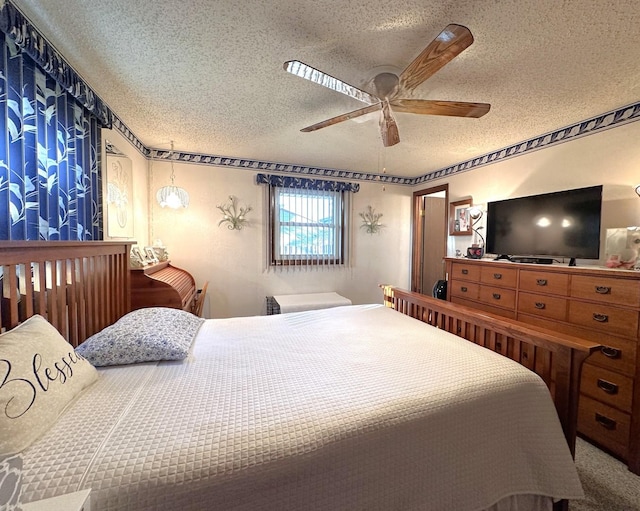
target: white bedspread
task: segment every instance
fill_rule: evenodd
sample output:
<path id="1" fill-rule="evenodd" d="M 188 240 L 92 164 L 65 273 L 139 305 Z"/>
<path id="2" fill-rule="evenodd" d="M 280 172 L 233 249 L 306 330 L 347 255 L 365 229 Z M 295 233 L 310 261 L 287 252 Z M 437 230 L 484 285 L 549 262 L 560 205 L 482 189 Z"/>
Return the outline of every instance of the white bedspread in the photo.
<path id="1" fill-rule="evenodd" d="M 27 501 L 92 487 L 92 511 L 119 510 L 328 510 L 457 510 L 482 510 L 505 496 L 524 493 L 567 498 L 581 498 L 582 489 L 546 387 L 537 376 L 512 361 L 382 306 L 368 305 L 260 317 L 207 320 L 200 331 L 193 352 L 186 361 L 101 369 L 101 379 L 79 398 L 45 437 L 25 452 L 25 497 Z"/>

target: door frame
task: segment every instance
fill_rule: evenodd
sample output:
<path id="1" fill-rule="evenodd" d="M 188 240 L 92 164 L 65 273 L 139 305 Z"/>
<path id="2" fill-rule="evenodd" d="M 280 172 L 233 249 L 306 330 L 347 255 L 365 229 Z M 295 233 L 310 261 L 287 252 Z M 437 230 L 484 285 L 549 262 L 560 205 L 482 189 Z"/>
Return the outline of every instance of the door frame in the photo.
<path id="1" fill-rule="evenodd" d="M 444 254 L 447 255 L 448 235 L 448 219 L 447 206 L 449 202 L 448 197 L 448 183 L 424 189 L 413 192 L 413 199 L 412 222 L 413 226 L 412 239 L 412 251 L 411 274 L 410 280 L 412 292 L 421 289 L 421 274 L 420 269 L 424 253 L 423 247 L 424 239 L 424 225 L 422 218 L 424 211 L 422 208 L 422 196 L 445 191 L 445 213 L 443 218 L 444 232 L 443 242 Z"/>

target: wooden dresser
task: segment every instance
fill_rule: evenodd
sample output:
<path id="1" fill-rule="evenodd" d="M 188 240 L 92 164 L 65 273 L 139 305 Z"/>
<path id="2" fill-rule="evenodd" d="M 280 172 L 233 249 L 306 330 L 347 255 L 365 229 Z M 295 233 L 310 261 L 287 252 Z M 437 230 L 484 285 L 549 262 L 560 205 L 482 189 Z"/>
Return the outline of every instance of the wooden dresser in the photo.
<path id="1" fill-rule="evenodd" d="M 640 351 L 639 346 L 640 286 L 640 272 L 591 267 L 569 267 L 565 265 L 522 264 L 503 261 L 446 258 L 447 300 L 549 329 L 596 341 L 604 345 L 602 349 L 588 358 L 583 367 L 579 408 L 578 429 L 580 434 L 627 462 L 631 471 L 640 475 Z"/>
<path id="2" fill-rule="evenodd" d="M 146 307 L 161 306 L 181 309 L 192 313 L 196 294 L 196 287 L 194 277 L 185 270 L 171 265 L 169 260 L 139 268 L 131 268 L 131 309 L 134 310 Z"/>

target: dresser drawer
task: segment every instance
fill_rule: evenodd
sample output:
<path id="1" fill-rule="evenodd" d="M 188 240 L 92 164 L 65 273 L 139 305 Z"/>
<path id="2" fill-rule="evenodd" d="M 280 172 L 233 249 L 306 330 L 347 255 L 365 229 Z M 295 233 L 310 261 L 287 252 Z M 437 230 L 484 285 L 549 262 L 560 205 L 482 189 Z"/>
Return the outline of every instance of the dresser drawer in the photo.
<path id="1" fill-rule="evenodd" d="M 633 310 L 623 309 L 605 305 L 570 300 L 569 307 L 569 321 L 574 324 L 601 331 L 632 338 L 636 338 L 638 329 L 638 312 Z"/>
<path id="2" fill-rule="evenodd" d="M 559 335 L 563 334 L 597 342 L 603 345 L 601 349 L 591 354 L 588 358 L 589 362 L 629 376 L 634 376 L 636 371 L 636 355 L 639 344 L 633 339 L 624 339 L 617 337 L 604 335 L 598 331 L 548 319 L 519 312 L 517 320 L 554 331 Z"/>
<path id="3" fill-rule="evenodd" d="M 456 296 L 476 300 L 479 298 L 479 290 L 480 286 L 476 283 L 457 280 L 450 280 L 451 292 L 451 296 Z"/>
<path id="4" fill-rule="evenodd" d="M 567 315 L 567 299 L 561 297 L 541 294 L 525 293 L 520 292 L 518 302 L 518 312 L 537 315 L 546 318 L 564 321 Z"/>
<path id="5" fill-rule="evenodd" d="M 560 273 L 521 270 L 520 275 L 519 289 L 523 291 L 532 291 L 564 296 L 568 296 L 569 286 L 569 275 Z"/>
<path id="6" fill-rule="evenodd" d="M 453 274 L 449 276 L 451 280 L 461 279 L 466 280 L 479 281 L 480 277 L 480 266 L 472 264 L 468 264 L 460 262 L 454 262 L 451 267 L 451 272 Z"/>
<path id="7" fill-rule="evenodd" d="M 588 359 L 589 363 L 603 367 L 628 376 L 635 376 L 636 372 L 636 360 L 638 344 L 635 340 L 621 339 L 619 338 L 609 337 L 599 340 L 603 345 L 599 350 L 591 354 Z"/>
<path id="8" fill-rule="evenodd" d="M 632 404 L 633 386 L 634 380 L 628 377 L 588 363 L 584 363 L 582 370 L 581 387 L 581 392 L 608 405 L 612 406 L 622 411 L 630 413 Z"/>
<path id="9" fill-rule="evenodd" d="M 511 310 L 515 310 L 515 290 L 489 286 L 480 286 L 479 297 L 480 301 L 486 304 L 506 308 Z"/>
<path id="10" fill-rule="evenodd" d="M 517 283 L 517 270 L 514 268 L 506 268 L 499 264 L 494 266 L 483 266 L 481 269 L 480 280 L 483 284 L 487 284 L 495 286 L 516 288 Z"/>
<path id="11" fill-rule="evenodd" d="M 571 280 L 570 295 L 573 297 L 595 300 L 602 303 L 607 303 L 625 305 L 636 307 L 640 305 L 640 283 L 636 280 L 630 280 L 601 277 L 573 275 Z"/>
<path id="12" fill-rule="evenodd" d="M 578 419 L 578 431 L 601 445 L 625 460 L 628 456 L 628 445 L 630 426 L 630 416 L 625 413 L 608 406 L 581 393 L 579 404 Z"/>

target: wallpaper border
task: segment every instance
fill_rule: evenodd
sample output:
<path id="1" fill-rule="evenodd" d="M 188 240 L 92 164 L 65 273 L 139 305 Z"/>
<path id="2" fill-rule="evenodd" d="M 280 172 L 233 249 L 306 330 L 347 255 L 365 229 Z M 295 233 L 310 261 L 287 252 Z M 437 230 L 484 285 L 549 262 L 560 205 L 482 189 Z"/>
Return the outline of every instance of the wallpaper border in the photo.
<path id="1" fill-rule="evenodd" d="M 309 166 L 232 157 L 174 151 L 174 159 L 182 162 L 243 169 L 265 171 L 301 175 L 317 175 L 327 177 L 413 186 L 512 158 L 554 145 L 563 143 L 629 123 L 640 120 L 640 102 L 638 102 L 544 134 L 480 156 L 414 178 Z M 170 150 L 148 149 L 144 153 L 151 160 L 167 160 Z M 131 132 L 127 131 L 124 136 L 138 140 Z M 118 123 L 114 115 L 114 126 L 119 127 Z"/>

